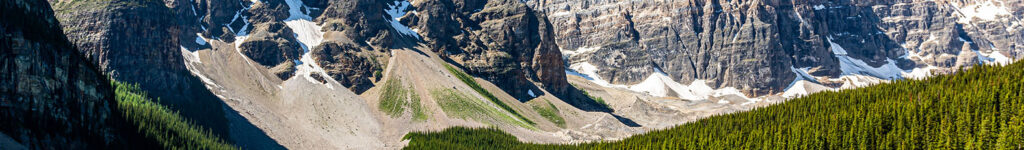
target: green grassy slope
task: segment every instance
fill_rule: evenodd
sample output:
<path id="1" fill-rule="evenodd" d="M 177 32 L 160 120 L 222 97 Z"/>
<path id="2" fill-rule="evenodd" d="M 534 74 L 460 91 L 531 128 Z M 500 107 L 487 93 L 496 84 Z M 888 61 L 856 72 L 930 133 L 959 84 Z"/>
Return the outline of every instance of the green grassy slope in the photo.
<path id="1" fill-rule="evenodd" d="M 148 138 L 152 138 L 159 143 L 166 149 L 239 149 L 213 135 L 212 133 L 197 126 L 166 107 L 151 100 L 135 85 L 128 85 L 116 81 L 112 81 L 112 85 L 115 89 L 115 96 L 118 111 L 137 127 L 139 132 Z"/>
<path id="2" fill-rule="evenodd" d="M 396 77 L 392 77 L 386 81 L 382 89 L 382 93 L 379 97 L 380 101 L 377 108 L 392 118 L 400 117 L 404 112 L 406 107 L 410 108 L 412 112 L 412 119 L 415 121 L 426 121 L 429 117 L 422 107 L 421 100 L 418 94 L 415 90 L 415 87 L 411 87 L 406 88 L 402 83 L 402 80 Z"/>
<path id="3" fill-rule="evenodd" d="M 488 149 L 854 149 L 1024 149 L 1024 71 L 1024 63 L 1016 63 L 1004 67 L 980 66 L 951 75 L 942 75 L 923 80 L 904 80 L 862 88 L 835 92 L 821 92 L 775 105 L 744 112 L 711 117 L 664 130 L 655 131 L 612 142 L 601 142 L 567 145 L 554 145 L 522 143 L 499 130 L 454 128 L 439 132 L 407 134 L 404 138 L 411 140 L 407 149 L 440 149 L 463 148 Z"/>
<path id="4" fill-rule="evenodd" d="M 509 115 L 506 115 L 503 111 L 489 105 L 486 102 L 475 99 L 471 96 L 465 94 L 451 89 L 433 89 L 430 94 L 431 96 L 448 116 L 464 119 L 472 119 L 489 125 L 504 124 L 515 125 L 530 129 L 534 129 L 534 127 L 524 122 L 519 121 Z"/>
<path id="5" fill-rule="evenodd" d="M 519 119 L 529 124 L 534 125 L 535 123 L 531 120 L 530 120 L 523 116 L 511 107 L 500 100 L 495 96 L 491 93 L 482 87 L 476 82 L 474 78 L 467 74 L 447 64 L 444 64 L 448 71 L 473 89 L 479 94 L 483 96 L 490 101 L 497 105 L 504 110 L 514 115 Z"/>

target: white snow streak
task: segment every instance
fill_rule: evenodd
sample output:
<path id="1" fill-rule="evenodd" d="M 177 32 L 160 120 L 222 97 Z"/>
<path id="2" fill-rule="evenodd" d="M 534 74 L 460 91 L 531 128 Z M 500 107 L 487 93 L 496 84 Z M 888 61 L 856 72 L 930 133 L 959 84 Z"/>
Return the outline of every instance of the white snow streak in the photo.
<path id="1" fill-rule="evenodd" d="M 415 37 L 415 38 L 419 39 L 420 37 L 416 31 L 411 29 L 407 26 L 401 24 L 400 22 L 402 18 L 406 14 L 407 10 L 411 5 L 408 1 L 402 0 L 396 0 L 394 5 L 389 5 L 384 11 L 392 17 L 390 18 L 385 18 L 395 30 L 402 34 Z"/>
<path id="2" fill-rule="evenodd" d="M 290 8 L 289 12 L 291 16 L 285 20 L 285 24 L 294 31 L 296 39 L 300 42 L 300 44 L 303 49 L 303 54 L 299 61 L 301 65 L 297 65 L 296 75 L 302 76 L 309 81 L 315 83 L 319 83 L 317 79 L 312 78 L 311 74 L 317 74 L 326 79 L 329 83 L 325 84 L 327 88 L 334 89 L 331 83 L 337 82 L 332 77 L 327 75 L 323 69 L 313 59 L 309 51 L 319 45 L 323 42 L 323 32 L 321 27 L 312 21 L 312 17 L 307 14 L 308 12 L 304 12 L 299 8 L 313 9 L 306 6 L 304 4 L 301 0 L 286 0 L 286 2 Z"/>

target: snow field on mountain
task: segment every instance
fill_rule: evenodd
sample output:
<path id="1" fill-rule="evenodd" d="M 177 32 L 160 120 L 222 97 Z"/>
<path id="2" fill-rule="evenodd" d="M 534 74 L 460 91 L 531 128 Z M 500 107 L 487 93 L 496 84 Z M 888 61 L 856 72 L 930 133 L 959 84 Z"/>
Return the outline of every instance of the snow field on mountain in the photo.
<path id="1" fill-rule="evenodd" d="M 597 67 L 586 62 L 570 65 L 571 71 L 567 71 L 568 75 L 574 75 L 582 77 L 593 83 L 606 87 L 627 89 L 631 91 L 643 93 L 654 96 L 665 97 L 670 96 L 670 93 L 675 93 L 675 97 L 691 100 L 705 100 L 714 97 L 719 97 L 729 95 L 733 95 L 741 97 L 749 101 L 758 101 L 761 99 L 747 97 L 737 89 L 733 87 L 727 87 L 719 89 L 715 89 L 707 85 L 705 80 L 696 80 L 687 85 L 676 82 L 670 77 L 659 69 L 655 68 L 655 72 L 649 76 L 642 82 L 634 85 L 628 85 L 612 84 L 607 81 L 600 78 Z"/>

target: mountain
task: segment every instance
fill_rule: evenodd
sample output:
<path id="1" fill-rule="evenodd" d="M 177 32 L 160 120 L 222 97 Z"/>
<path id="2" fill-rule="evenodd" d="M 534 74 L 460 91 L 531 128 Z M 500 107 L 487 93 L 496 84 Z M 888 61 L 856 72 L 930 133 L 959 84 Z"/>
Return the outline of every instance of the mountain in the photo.
<path id="1" fill-rule="evenodd" d="M 91 65 L 99 76 L 73 79 L 115 89 L 112 101 L 139 107 L 113 107 L 126 114 L 143 106 L 150 116 L 130 115 L 121 123 L 143 134 L 144 146 L 162 146 L 168 149 L 204 146 L 249 149 L 396 149 L 411 145 L 402 139 L 406 134 L 442 130 L 453 127 L 490 127 L 507 133 L 520 141 L 535 143 L 575 143 L 618 140 L 724 114 L 790 103 L 786 101 L 820 92 L 837 91 L 953 73 L 982 64 L 1008 64 L 1020 58 L 1022 2 L 998 0 L 908 0 L 828 1 L 806 0 L 639 0 L 494 0 L 478 1 L 454 0 L 46 0 L 52 10 L 33 12 L 56 19 L 31 25 L 48 28 L 46 37 L 67 39 L 37 40 L 39 44 L 57 44 L 62 51 L 51 57 L 69 57 L 69 65 Z M 24 53 L 6 50 L 3 56 L 19 56 Z M 99 127 L 124 128 L 120 125 L 104 124 Z M 6 26 L 12 34 L 23 29 Z M 209 145 L 178 145 L 182 143 L 204 143 Z M 11 135 L 15 143 L 28 143 Z M 16 88 L 13 77 L 6 85 Z M 37 85 L 31 88 L 66 87 Z M 2 133 L 28 130 L 13 128 Z M 187 135 L 152 139 L 166 135 Z M 9 126 L 25 126 L 23 121 Z M 46 63 L 48 59 L 31 60 Z"/>
<path id="2" fill-rule="evenodd" d="M 78 52 L 76 47 L 66 39 L 49 5 L 44 1 L 19 1 L 5 0 L 0 2 L 2 13 L 0 48 L 0 65 L 0 86 L 0 128 L 0 145 L 0 149 L 125 149 L 130 147 L 144 148 L 153 142 L 139 139 L 140 135 L 133 132 L 137 129 L 127 123 L 116 107 L 117 103 L 113 100 L 114 92 L 107 77 Z"/>
<path id="3" fill-rule="evenodd" d="M 206 89 L 200 79 L 195 77 L 186 69 L 182 55 L 177 51 L 180 38 L 175 36 L 181 30 L 177 24 L 178 20 L 170 9 L 165 6 L 163 2 L 156 0 L 118 1 L 114 0 L 84 1 L 50 0 L 50 4 L 54 9 L 54 13 L 68 38 L 89 61 L 116 80 L 130 84 L 137 84 L 161 103 L 181 112 L 185 116 L 194 120 L 203 127 L 210 128 L 220 136 L 227 136 L 228 121 L 225 117 L 224 104 Z"/>
<path id="4" fill-rule="evenodd" d="M 546 13 L 554 28 L 556 42 L 567 56 L 571 68 L 596 80 L 619 85 L 632 85 L 641 83 L 655 74 L 663 74 L 680 83 L 703 82 L 716 89 L 734 87 L 749 96 L 769 95 L 782 92 L 797 80 L 807 80 L 835 88 L 841 87 L 845 76 L 866 76 L 883 80 L 910 78 L 924 74 L 945 73 L 981 62 L 996 62 L 1005 63 L 1020 58 L 1022 37 L 1020 16 L 1024 15 L 1021 1 L 977 0 L 883 0 L 873 1 L 759 0 L 706 1 L 701 0 L 667 1 L 547 0 L 535 0 L 526 2 L 535 10 Z M 673 94 L 658 93 L 663 96 Z"/>

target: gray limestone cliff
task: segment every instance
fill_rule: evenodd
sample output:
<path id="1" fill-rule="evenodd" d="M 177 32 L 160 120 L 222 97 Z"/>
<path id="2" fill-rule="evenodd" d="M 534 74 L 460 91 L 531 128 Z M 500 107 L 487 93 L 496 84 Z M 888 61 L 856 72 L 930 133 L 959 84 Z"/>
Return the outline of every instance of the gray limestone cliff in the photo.
<path id="1" fill-rule="evenodd" d="M 1021 1 L 923 0 L 869 0 L 865 1 L 783 0 L 650 0 L 646 1 L 628 0 L 533 0 L 526 2 L 535 10 L 546 13 L 554 26 L 556 41 L 563 51 L 575 55 L 567 56 L 570 64 L 588 63 L 597 67 L 599 76 L 615 84 L 637 84 L 659 69 L 678 82 L 686 84 L 696 80 L 706 80 L 714 88 L 735 87 L 750 95 L 762 95 L 780 92 L 797 77 L 790 68 L 808 68 L 810 75 L 835 77 L 843 74 L 842 61 L 831 49 L 843 47 L 850 58 L 862 61 L 871 67 L 893 64 L 903 70 L 928 67 L 951 68 L 975 64 L 998 53 L 1011 59 L 1021 57 L 1020 53 L 1024 52 L 1020 17 L 1024 12 Z M 981 9 L 991 9 L 995 14 L 980 12 Z M 988 57 L 977 57 L 980 52 Z"/>

